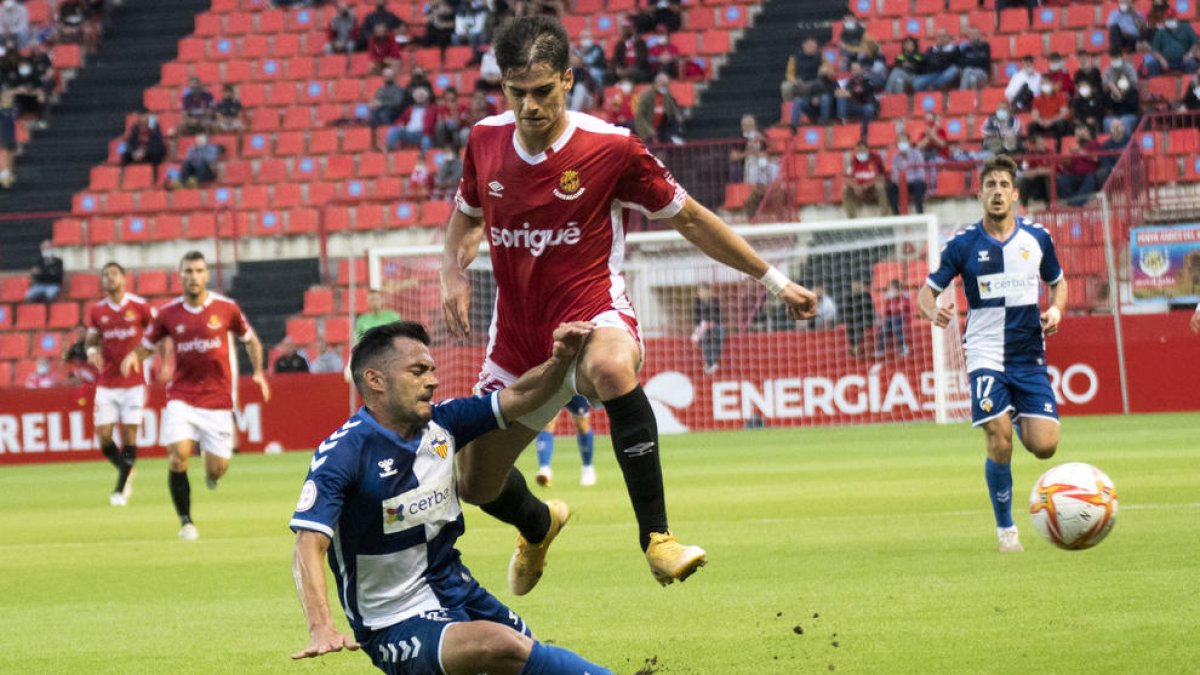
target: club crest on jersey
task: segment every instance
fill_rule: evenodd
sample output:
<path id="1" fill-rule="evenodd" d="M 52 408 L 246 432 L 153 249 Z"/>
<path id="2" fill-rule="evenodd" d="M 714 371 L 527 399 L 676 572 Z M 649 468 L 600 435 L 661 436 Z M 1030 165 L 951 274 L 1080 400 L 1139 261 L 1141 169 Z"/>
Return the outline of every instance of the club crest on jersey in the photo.
<path id="1" fill-rule="evenodd" d="M 124 319 L 131 322 L 135 320 L 136 316 L 132 309 L 127 309 L 124 314 Z"/>
<path id="2" fill-rule="evenodd" d="M 109 317 L 106 315 L 100 317 L 100 322 L 105 324 L 109 322 Z"/>
<path id="3" fill-rule="evenodd" d="M 979 404 L 981 409 L 986 413 L 990 413 L 994 406 L 993 401 L 989 398 L 983 398 Z"/>
<path id="4" fill-rule="evenodd" d="M 1019 248 L 1019 252 L 1023 260 L 1028 260 L 1031 254 L 1030 250 L 1026 247 L 1023 246 Z"/>
<path id="5" fill-rule="evenodd" d="M 395 459 L 390 458 L 377 462 L 379 467 L 382 471 L 378 476 L 382 478 L 395 475 L 399 472 L 393 467 Z"/>
<path id="6" fill-rule="evenodd" d="M 449 444 L 447 438 L 440 436 L 436 436 L 430 440 L 430 448 L 432 452 L 442 459 L 447 457 L 449 450 Z"/>
<path id="7" fill-rule="evenodd" d="M 207 322 L 207 326 L 211 329 L 214 330 L 220 329 L 222 326 L 220 319 L 214 315 L 210 315 Z"/>
<path id="8" fill-rule="evenodd" d="M 177 334 L 181 334 L 185 331 L 185 327 L 181 324 L 180 324 L 176 326 L 175 331 Z"/>
<path id="9" fill-rule="evenodd" d="M 581 186 L 580 176 L 578 172 L 573 170 L 565 170 L 560 177 L 559 186 L 554 191 L 555 196 L 561 199 L 571 201 L 579 198 L 587 190 Z"/>

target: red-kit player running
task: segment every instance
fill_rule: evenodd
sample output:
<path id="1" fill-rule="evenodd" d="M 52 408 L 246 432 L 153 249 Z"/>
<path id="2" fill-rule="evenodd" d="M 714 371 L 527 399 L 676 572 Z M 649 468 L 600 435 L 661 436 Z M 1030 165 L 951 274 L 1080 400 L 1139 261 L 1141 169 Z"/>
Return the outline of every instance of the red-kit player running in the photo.
<path id="1" fill-rule="evenodd" d="M 174 342 L 175 368 L 167 389 L 167 405 L 163 415 L 162 439 L 169 452 L 169 488 L 174 505 L 181 522 L 179 537 L 185 540 L 198 539 L 198 533 L 190 514 L 190 484 L 187 474 L 187 461 L 197 447 L 204 453 L 207 486 L 212 490 L 227 470 L 234 446 L 235 434 L 232 411 L 235 385 L 233 334 L 245 343 L 253 370 L 253 378 L 260 386 L 264 401 L 269 399 L 269 388 L 263 372 L 263 353 L 261 344 L 237 304 L 233 300 L 208 291 L 209 269 L 202 252 L 193 251 L 183 255 L 180 270 L 184 295 L 161 308 L 158 315 L 151 323 L 141 344 L 121 364 L 122 374 L 137 370 L 156 344 L 168 337 Z"/>
<path id="2" fill-rule="evenodd" d="M 655 578 L 664 585 L 687 577 L 706 561 L 703 548 L 679 544 L 668 530 L 656 424 L 650 404 L 636 377 L 644 355 L 637 320 L 626 293 L 620 269 L 624 253 L 623 209 L 637 209 L 653 219 L 665 219 L 706 255 L 758 279 L 786 304 L 793 319 L 813 316 L 816 297 L 762 260 L 747 243 L 714 214 L 689 197 L 635 135 L 589 115 L 566 111 L 565 100 L 574 80 L 568 65 L 569 40 L 561 24 L 543 16 L 510 20 L 493 42 L 511 112 L 481 120 L 471 131 L 455 213 L 450 220 L 441 272 L 445 313 L 452 332 L 467 333 L 470 290 L 465 270 L 476 256 L 482 237 L 488 237 L 498 293 L 490 340 L 479 383 L 482 393 L 498 389 L 549 356 L 553 328 L 564 321 L 592 321 L 596 326 L 559 395 L 506 431 L 492 432 L 472 442 L 460 455 L 461 497 L 521 531 L 509 570 L 510 589 L 519 596 L 531 590 L 542 574 L 547 548 L 571 514 L 566 505 L 553 499 L 547 505 L 534 498 L 520 472 L 508 470 L 516 457 L 575 392 L 603 401 L 610 419 L 614 448 L 638 522 L 641 545 Z"/>
<path id="3" fill-rule="evenodd" d="M 125 291 L 125 269 L 117 262 L 109 262 L 101 269 L 101 281 L 106 297 L 90 307 L 85 318 L 87 329 L 85 341 L 88 360 L 99 372 L 94 404 L 94 422 L 102 453 L 118 469 L 118 480 L 109 502 L 114 506 L 125 506 L 130 495 L 137 450 L 137 432 L 142 420 L 145 397 L 145 383 L 140 371 L 122 375 L 120 366 L 124 358 L 142 342 L 144 331 L 153 318 L 154 312 L 145 299 Z M 121 448 L 114 442 L 114 427 L 119 423 L 121 427 Z"/>

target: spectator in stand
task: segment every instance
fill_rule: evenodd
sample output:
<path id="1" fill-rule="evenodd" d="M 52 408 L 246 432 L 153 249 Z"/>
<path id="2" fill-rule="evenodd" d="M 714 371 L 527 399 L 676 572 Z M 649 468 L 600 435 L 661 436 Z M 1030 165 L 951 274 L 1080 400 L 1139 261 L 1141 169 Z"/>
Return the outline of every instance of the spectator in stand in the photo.
<path id="1" fill-rule="evenodd" d="M 456 148 L 465 146 L 470 130 L 468 122 L 468 109 L 466 104 L 460 101 L 457 89 L 453 87 L 447 87 L 439 98 L 437 109 L 437 123 L 435 135 L 435 142 L 441 147 L 452 146 Z"/>
<path id="2" fill-rule="evenodd" d="M 480 61 L 480 77 L 476 82 L 475 86 L 476 90 L 483 89 L 485 93 L 500 94 L 502 90 L 501 84 L 502 74 L 493 51 L 489 49 L 482 54 Z M 493 103 L 504 98 L 501 96 L 495 96 Z"/>
<path id="3" fill-rule="evenodd" d="M 1068 157 L 1056 178 L 1056 184 L 1059 198 L 1074 206 L 1082 206 L 1097 190 L 1097 174 L 1099 167 L 1098 154 L 1102 148 L 1093 138 L 1086 125 L 1075 125 L 1075 136 L 1077 143 L 1068 153 Z"/>
<path id="4" fill-rule="evenodd" d="M 1056 52 L 1052 52 L 1049 56 L 1049 70 L 1043 78 L 1043 83 L 1047 80 L 1054 82 L 1059 90 L 1069 99 L 1073 98 L 1075 94 L 1074 80 L 1067 69 L 1062 55 Z"/>
<path id="5" fill-rule="evenodd" d="M 454 6 L 447 0 L 439 0 L 429 4 L 425 14 L 425 32 L 423 38 L 423 45 L 430 47 L 438 47 L 443 51 L 453 43 L 455 33 L 456 11 Z"/>
<path id="6" fill-rule="evenodd" d="M 404 110 L 407 95 L 405 89 L 396 83 L 396 74 L 394 69 L 388 68 L 383 71 L 383 83 L 376 91 L 368 105 L 369 114 L 368 118 L 372 133 L 373 144 L 376 135 L 375 130 L 381 126 L 389 126 L 397 120 Z"/>
<path id="7" fill-rule="evenodd" d="M 652 32 L 656 24 L 652 7 L 654 3 L 648 2 L 643 5 L 640 1 L 633 11 L 625 19 L 630 23 L 637 34 L 642 35 Z"/>
<path id="8" fill-rule="evenodd" d="M 1197 44 L 1197 35 L 1190 24 L 1173 17 L 1165 20 L 1164 24 L 1155 32 L 1151 47 L 1152 51 L 1150 57 L 1146 59 L 1144 65 L 1147 75 L 1156 76 L 1167 72 L 1186 73 L 1196 73 L 1198 66 L 1197 60 L 1191 53 Z"/>
<path id="9" fill-rule="evenodd" d="M 155 180 L 157 180 L 159 166 L 165 158 L 167 151 L 164 137 L 155 117 L 142 108 L 131 126 L 124 140 L 121 155 L 121 165 L 125 166 L 132 163 L 148 163 L 152 166 Z"/>
<path id="10" fill-rule="evenodd" d="M 867 52 L 860 61 L 863 65 L 868 80 L 875 91 L 881 91 L 885 87 L 888 76 L 888 68 L 886 59 L 877 42 L 872 41 L 867 43 Z"/>
<path id="11" fill-rule="evenodd" d="M 273 365 L 273 373 L 278 374 L 309 373 L 309 365 L 306 359 L 297 352 L 297 348 L 293 340 L 289 337 L 285 337 L 277 346 L 279 354 Z"/>
<path id="12" fill-rule="evenodd" d="M 682 144 L 683 140 L 681 134 L 682 112 L 670 91 L 670 78 L 664 73 L 660 73 L 655 76 L 652 87 L 645 90 L 638 98 L 635 116 L 635 131 L 647 145 L 655 143 L 669 143 Z"/>
<path id="13" fill-rule="evenodd" d="M 1010 157 L 1016 160 L 1025 154 L 1025 145 L 1021 137 L 1014 133 L 1004 133 L 1001 137 L 1001 144 L 993 150 L 988 147 L 985 154 L 989 154 L 993 156 L 1002 154 Z"/>
<path id="14" fill-rule="evenodd" d="M 801 123 L 801 114 L 805 115 L 812 121 L 819 124 L 828 124 L 832 116 L 835 97 L 843 91 L 840 84 L 836 79 L 834 65 L 830 63 L 824 63 L 819 67 L 817 78 L 808 85 L 806 95 L 795 98 L 792 105 L 791 126 L 794 132 Z"/>
<path id="15" fill-rule="evenodd" d="M 665 74 L 672 79 L 678 79 L 681 74 L 680 62 L 683 57 L 678 47 L 670 42 L 670 35 L 665 26 L 660 24 L 656 28 L 655 34 L 647 38 L 647 56 L 652 72 Z"/>
<path id="16" fill-rule="evenodd" d="M 844 123 L 852 119 L 860 119 L 862 128 L 862 134 L 865 138 L 868 124 L 876 118 L 878 111 L 878 103 L 873 89 L 866 75 L 863 65 L 856 61 L 851 63 L 850 72 L 850 77 L 844 86 L 835 93 L 835 103 L 838 116 Z"/>
<path id="17" fill-rule="evenodd" d="M 61 43 L 68 43 L 77 44 L 85 42 L 85 34 L 90 24 L 88 20 L 88 10 L 81 0 L 61 0 L 58 7 L 56 40 Z"/>
<path id="18" fill-rule="evenodd" d="M 925 56 L 919 52 L 919 44 L 916 38 L 910 36 L 903 39 L 901 51 L 896 57 L 884 88 L 885 93 L 892 94 L 906 93 L 910 90 L 915 79 L 923 71 Z"/>
<path id="19" fill-rule="evenodd" d="M 990 43 L 985 39 L 977 26 L 968 26 L 967 33 L 968 39 L 959 46 L 959 52 L 962 69 L 960 83 L 961 89 L 982 89 L 987 87 L 990 81 L 992 65 Z"/>
<path id="20" fill-rule="evenodd" d="M 745 155 L 743 165 L 743 181 L 752 187 L 745 203 L 745 211 L 748 219 L 752 219 L 771 185 L 778 179 L 780 170 L 779 160 L 769 153 L 765 138 L 760 138 L 753 140 L 748 140 L 745 149 Z"/>
<path id="21" fill-rule="evenodd" d="M 818 72 L 824 61 L 817 39 L 808 37 L 803 40 L 801 48 L 788 58 L 785 79 L 781 84 L 781 96 L 784 101 L 792 101 L 798 98 L 804 98 L 809 95 L 809 91 L 818 79 Z"/>
<path id="22" fill-rule="evenodd" d="M 1113 121 L 1109 129 L 1109 137 L 1100 147 L 1101 151 L 1108 153 L 1121 153 L 1129 143 L 1130 135 L 1123 122 L 1118 119 Z M 1107 154 L 1099 158 L 1099 166 L 1096 183 L 1098 187 L 1102 187 L 1119 159 L 1119 154 Z"/>
<path id="23" fill-rule="evenodd" d="M 31 283 L 26 293 L 25 301 L 29 303 L 42 302 L 48 305 L 56 301 L 60 293 L 64 276 L 64 267 L 62 261 L 50 240 L 43 240 L 40 245 L 41 256 L 31 270 L 30 279 Z"/>
<path id="24" fill-rule="evenodd" d="M 32 58 L 31 53 L 18 57 L 15 75 L 11 76 L 6 83 L 6 87 L 12 90 L 15 95 L 15 102 L 19 115 L 30 115 L 35 117 L 39 120 L 38 127 L 43 129 L 46 125 L 41 121 L 49 94 L 46 84 L 46 78 L 45 73 L 39 71 Z"/>
<path id="25" fill-rule="evenodd" d="M 696 285 L 693 303 L 692 321 L 694 328 L 690 338 L 692 343 L 699 346 L 706 374 L 714 374 L 718 368 L 724 340 L 724 332 L 722 324 L 720 302 L 713 295 L 711 287 L 706 283 Z"/>
<path id="26" fill-rule="evenodd" d="M 423 87 L 409 88 L 414 102 L 405 109 L 397 120 L 396 125 L 390 129 L 387 135 L 387 149 L 395 150 L 406 144 L 419 146 L 422 158 L 433 145 L 437 127 L 437 108 L 429 103 L 430 91 Z"/>
<path id="27" fill-rule="evenodd" d="M 1019 137 L 1022 133 L 1022 126 L 1020 120 L 1012 113 L 1010 104 L 1005 101 L 1000 101 L 995 112 L 983 122 L 983 145 L 985 149 L 993 153 L 997 153 L 1002 142 L 1003 135 L 1012 134 Z"/>
<path id="28" fill-rule="evenodd" d="M 1108 67 L 1103 71 L 1102 78 L 1102 82 L 1103 86 L 1115 92 L 1117 86 L 1117 82 L 1123 77 L 1127 79 L 1135 88 L 1138 83 L 1138 75 L 1137 70 L 1133 65 L 1128 58 L 1119 54 L 1113 56 Z"/>
<path id="29" fill-rule="evenodd" d="M 900 185 L 902 180 L 906 187 L 909 202 L 916 213 L 924 213 L 924 200 L 928 184 L 928 169 L 924 166 L 926 160 L 920 151 L 911 145 L 908 139 L 901 137 L 897 145 L 897 151 L 893 157 L 890 178 L 886 186 L 888 202 L 892 212 L 897 215 L 901 215 L 900 198 Z"/>
<path id="30" fill-rule="evenodd" d="M 396 312 L 389 309 L 385 309 L 383 296 L 381 291 L 377 289 L 371 289 L 368 294 L 367 302 L 369 310 L 356 318 L 354 329 L 355 337 L 356 344 L 368 330 L 377 326 L 401 321 L 402 317 Z"/>
<path id="31" fill-rule="evenodd" d="M 1064 93 L 1058 90 L 1054 82 L 1048 79 L 1042 79 L 1040 94 L 1034 99 L 1031 110 L 1032 118 L 1029 124 L 1028 131 L 1029 135 L 1042 135 L 1055 137 L 1055 151 L 1061 149 L 1061 139 L 1071 132 L 1069 101 Z"/>
<path id="32" fill-rule="evenodd" d="M 997 26 L 999 25 L 999 17 L 1002 10 L 1010 8 L 1025 7 L 1028 13 L 1029 22 L 1033 23 L 1033 9 L 1039 4 L 1039 0 L 996 0 Z M 982 2 L 979 4 L 982 6 Z"/>
<path id="33" fill-rule="evenodd" d="M 210 126 L 212 121 L 214 98 L 207 88 L 202 84 L 198 77 L 192 76 L 189 80 L 189 86 L 183 91 L 181 107 L 183 114 L 180 131 L 181 135 L 190 135 L 206 133 Z"/>
<path id="34" fill-rule="evenodd" d="M 357 19 L 351 6 L 347 0 L 340 0 L 336 12 L 330 21 L 327 30 L 327 41 L 326 49 L 327 53 L 340 53 L 349 54 L 354 52 L 358 41 L 358 30 Z"/>
<path id="35" fill-rule="evenodd" d="M 468 128 L 473 126 L 481 120 L 497 113 L 497 109 L 488 99 L 483 91 L 477 90 L 472 93 L 471 99 L 468 105 L 468 112 L 466 124 Z"/>
<path id="36" fill-rule="evenodd" d="M 634 130 L 633 94 L 634 84 L 630 78 L 622 78 L 617 85 L 606 90 L 606 94 L 601 116 L 612 124 Z"/>
<path id="37" fill-rule="evenodd" d="M 881 215 L 886 215 L 887 202 L 886 195 L 886 171 L 882 161 L 878 155 L 869 151 L 865 142 L 861 141 L 855 147 L 854 155 L 847 168 L 845 186 L 843 190 L 843 207 L 848 218 L 857 218 L 861 205 L 873 204 L 879 208 Z"/>
<path id="38" fill-rule="evenodd" d="M 636 32 L 632 23 L 626 22 L 622 24 L 620 37 L 614 47 L 612 58 L 610 62 L 616 75 L 620 79 L 628 78 L 635 83 L 646 83 L 652 79 L 647 44 Z"/>
<path id="39" fill-rule="evenodd" d="M 39 357 L 36 362 L 35 370 L 29 373 L 24 384 L 25 388 L 30 389 L 41 389 L 57 387 L 60 383 L 60 376 L 52 367 L 49 359 L 45 357 Z"/>
<path id="40" fill-rule="evenodd" d="M 581 56 L 576 52 L 571 52 L 569 59 L 570 66 L 574 74 L 571 90 L 567 94 L 567 106 L 569 110 L 586 112 L 592 110 L 596 105 L 601 95 L 601 85 L 593 79 L 591 71 L 583 65 Z"/>
<path id="41" fill-rule="evenodd" d="M 16 123 L 18 116 L 14 102 L 14 96 L 11 90 L 0 90 L 0 188 L 9 190 L 15 183 L 16 177 L 12 170 L 13 162 L 18 146 L 16 132 Z"/>
<path id="42" fill-rule="evenodd" d="M 375 9 L 364 17 L 361 26 L 358 36 L 358 51 L 367 49 L 369 38 L 376 34 L 376 26 L 381 24 L 385 26 L 387 32 L 395 32 L 403 25 L 408 26 L 402 19 L 387 9 L 387 0 L 377 0 Z"/>
<path id="43" fill-rule="evenodd" d="M 852 279 L 851 284 L 851 289 L 842 306 L 842 317 L 845 322 L 849 354 L 857 359 L 861 353 L 861 342 L 864 335 L 874 324 L 875 317 L 874 302 L 867 285 L 861 279 Z"/>
<path id="44" fill-rule="evenodd" d="M 816 329 L 833 328 L 837 322 L 838 314 L 838 307 L 831 295 L 829 295 L 824 284 L 817 284 L 811 289 L 817 298 L 817 311 L 815 316 L 810 322 L 810 327 Z"/>
<path id="45" fill-rule="evenodd" d="M 222 99 L 215 105 L 214 130 L 220 132 L 242 132 L 245 127 L 245 119 L 244 108 L 237 95 L 235 87 L 231 84 L 224 84 L 222 92 Z"/>
<path id="46" fill-rule="evenodd" d="M 378 74 L 389 68 L 395 71 L 401 67 L 402 51 L 392 32 L 388 30 L 385 23 L 376 23 L 367 43 L 367 51 L 371 64 L 371 74 Z"/>
<path id="47" fill-rule="evenodd" d="M 1187 90 L 1177 109 L 1179 112 L 1188 113 L 1195 113 L 1200 112 L 1200 77 L 1197 77 L 1187 84 Z"/>
<path id="48" fill-rule="evenodd" d="M 876 337 L 874 357 L 880 358 L 884 356 L 889 345 L 894 349 L 899 358 L 904 358 L 908 356 L 909 350 L 906 339 L 906 324 L 912 313 L 911 299 L 908 293 L 904 292 L 898 279 L 893 279 L 889 282 L 884 302 L 884 310 Z"/>
<path id="49" fill-rule="evenodd" d="M 1114 56 L 1122 52 L 1127 53 L 1134 52 L 1146 26 L 1145 17 L 1133 7 L 1131 0 L 1121 0 L 1117 8 L 1113 9 L 1109 14 L 1106 21 L 1106 26 L 1109 31 L 1109 41 L 1110 53 Z"/>
<path id="50" fill-rule="evenodd" d="M 57 79 L 51 57 L 44 44 L 39 42 L 33 42 L 28 49 L 28 57 L 33 66 L 36 76 L 47 99 L 52 96 L 57 84 Z"/>
<path id="51" fill-rule="evenodd" d="M 1174 7 L 1166 0 L 1153 0 L 1151 5 L 1150 10 L 1146 16 L 1146 26 L 1142 35 L 1142 41 L 1147 42 L 1152 41 L 1156 30 L 1163 26 L 1168 19 L 1174 18 L 1178 18 Z"/>
<path id="52" fill-rule="evenodd" d="M 1080 66 L 1075 72 L 1073 79 L 1076 89 L 1085 81 L 1091 85 L 1094 92 L 1100 93 L 1103 87 L 1103 81 L 1101 72 L 1097 65 L 1095 56 L 1089 52 L 1081 51 L 1078 55 L 1078 59 Z"/>
<path id="53" fill-rule="evenodd" d="M 762 149 L 765 144 L 764 136 L 759 129 L 756 119 L 752 114 L 743 114 L 740 120 L 741 134 L 745 142 L 742 147 L 732 149 L 729 154 L 730 164 L 730 183 L 744 183 L 746 160 L 752 153 Z"/>
<path id="54" fill-rule="evenodd" d="M 867 53 L 866 43 L 873 40 L 865 34 L 865 27 L 853 13 L 848 13 L 843 17 L 842 28 L 838 42 L 838 46 L 843 68 L 848 68 L 848 64 L 859 60 Z"/>
<path id="55" fill-rule="evenodd" d="M 1014 73 L 1005 89 L 1005 97 L 1016 111 L 1029 111 L 1034 98 L 1041 89 L 1043 77 L 1034 69 L 1034 60 L 1030 55 L 1022 58 L 1022 67 Z"/>
<path id="56" fill-rule="evenodd" d="M 921 131 L 914 140 L 914 147 L 920 151 L 926 162 L 948 161 L 952 159 L 953 151 L 947 130 L 941 123 L 941 119 L 935 112 L 926 113 L 924 118 L 925 124 Z"/>
<path id="57" fill-rule="evenodd" d="M 590 30 L 584 29 L 581 33 L 577 52 L 581 59 L 583 66 L 588 70 L 593 81 L 600 87 L 604 87 L 608 82 L 608 62 L 601 44 L 596 43 Z"/>
<path id="58" fill-rule="evenodd" d="M 0 37 L 13 38 L 16 42 L 18 49 L 24 49 L 31 36 L 28 10 L 15 0 L 4 0 L 0 5 Z"/>
<path id="59" fill-rule="evenodd" d="M 926 51 L 922 70 L 913 81 L 913 87 L 915 91 L 943 90 L 955 85 L 961 73 L 959 46 L 954 44 L 947 30 L 941 28 L 936 35 L 936 42 Z"/>
<path id="60" fill-rule="evenodd" d="M 682 0 L 659 0 L 653 14 L 656 27 L 657 26 L 665 27 L 668 32 L 672 33 L 677 32 L 682 28 L 683 20 Z"/>
<path id="61" fill-rule="evenodd" d="M 216 164 L 222 152 L 222 148 L 216 144 L 209 143 L 206 134 L 198 134 L 193 145 L 188 151 L 181 165 L 179 176 L 173 187 L 185 186 L 191 188 L 209 184 L 216 180 Z"/>
<path id="62" fill-rule="evenodd" d="M 453 44 L 471 46 L 474 51 L 473 61 L 477 61 L 482 51 L 482 47 L 488 42 L 487 28 L 488 14 L 487 0 L 460 1 L 455 15 Z"/>
<path id="63" fill-rule="evenodd" d="M 454 201 L 454 197 L 461 181 L 463 173 L 463 164 L 460 154 L 459 145 L 452 143 L 447 143 L 442 147 L 442 151 L 437 160 L 437 169 L 434 175 L 432 198 L 436 200 L 443 200 Z"/>
<path id="64" fill-rule="evenodd" d="M 1078 124 L 1085 124 L 1094 137 L 1101 133 L 1102 123 L 1106 115 L 1106 103 L 1105 99 L 1098 90 L 1094 89 L 1090 83 L 1084 81 L 1076 91 L 1076 95 L 1071 104 L 1072 108 L 1072 118 Z"/>
<path id="65" fill-rule="evenodd" d="M 317 355 L 311 362 L 309 371 L 312 373 L 338 373 L 343 371 L 344 363 L 341 354 L 332 345 L 328 345 L 323 339 L 318 339 L 314 346 L 313 353 Z"/>
<path id="66" fill-rule="evenodd" d="M 1108 114 L 1104 122 L 1105 130 L 1109 127 L 1113 119 L 1120 119 L 1128 130 L 1136 129 L 1139 120 L 1140 110 L 1140 94 L 1135 84 L 1125 77 L 1121 77 L 1111 86 L 1107 88 L 1107 96 L 1106 105 Z"/>
<path id="67" fill-rule="evenodd" d="M 564 5 L 562 0 L 515 0 L 514 4 L 514 8 L 516 16 L 533 16 L 542 15 L 560 18 L 564 12 Z"/>
<path id="68" fill-rule="evenodd" d="M 1030 134 L 1029 141 L 1031 145 L 1026 151 L 1022 163 L 1022 174 L 1019 180 L 1019 200 L 1022 208 L 1026 208 L 1031 201 L 1035 200 L 1048 204 L 1050 200 L 1050 181 L 1053 165 L 1055 161 L 1053 151 L 1048 147 L 1045 136 Z"/>
<path id="69" fill-rule="evenodd" d="M 421 88 L 425 89 L 428 94 L 429 99 L 433 99 L 433 86 L 427 75 L 424 67 L 419 64 L 415 63 L 411 67 L 405 102 L 406 106 L 410 105 L 415 102 L 415 90 Z"/>

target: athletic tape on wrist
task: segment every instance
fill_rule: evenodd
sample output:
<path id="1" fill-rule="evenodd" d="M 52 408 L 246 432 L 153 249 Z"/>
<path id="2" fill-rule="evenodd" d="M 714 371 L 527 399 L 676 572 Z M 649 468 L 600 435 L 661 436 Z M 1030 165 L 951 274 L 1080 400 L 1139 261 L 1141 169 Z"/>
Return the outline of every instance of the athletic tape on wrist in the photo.
<path id="1" fill-rule="evenodd" d="M 790 279 L 783 273 L 773 266 L 770 266 L 767 271 L 758 281 L 761 284 L 775 296 L 778 296 L 786 286 L 790 283 Z"/>

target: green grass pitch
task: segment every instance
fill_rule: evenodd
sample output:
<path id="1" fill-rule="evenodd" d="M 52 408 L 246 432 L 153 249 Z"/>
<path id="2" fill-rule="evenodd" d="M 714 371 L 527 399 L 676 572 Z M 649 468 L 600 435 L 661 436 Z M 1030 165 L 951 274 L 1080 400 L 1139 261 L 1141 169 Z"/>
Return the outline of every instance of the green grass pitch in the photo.
<path id="1" fill-rule="evenodd" d="M 1027 551 L 999 555 L 983 479 L 982 435 L 966 426 L 913 425 L 699 434 L 664 438 L 664 465 L 672 525 L 683 541 L 706 546 L 711 563 L 685 584 L 659 588 L 638 551 L 631 510 L 606 438 L 597 439 L 598 487 L 579 488 L 574 439 L 558 438 L 555 485 L 538 493 L 567 499 L 577 513 L 552 550 L 543 583 L 528 597 L 512 598 L 504 581 L 513 533 L 472 508 L 460 549 L 482 583 L 527 619 L 541 638 L 573 649 L 621 673 L 705 674 L 816 673 L 1195 673 L 1200 659 L 1200 414 L 1067 418 L 1057 462 L 1088 461 L 1107 471 L 1118 487 L 1121 514 L 1110 538 L 1091 552 L 1060 552 L 1036 537 L 1023 507 L 1034 480 L 1050 465 L 1017 450 L 1014 462 L 1016 515 Z M 114 471 L 103 463 L 3 468 L 0 482 L 0 673 L 364 673 L 372 670 L 365 655 L 344 653 L 294 664 L 288 657 L 308 641 L 289 570 L 293 536 L 286 528 L 310 454 L 237 457 L 218 491 L 206 492 L 196 463 L 192 468 L 194 512 L 202 540 L 178 542 L 161 460 L 141 462 L 131 505 L 121 510 L 106 503 Z M 520 463 L 531 477 L 535 460 L 529 450 Z"/>

